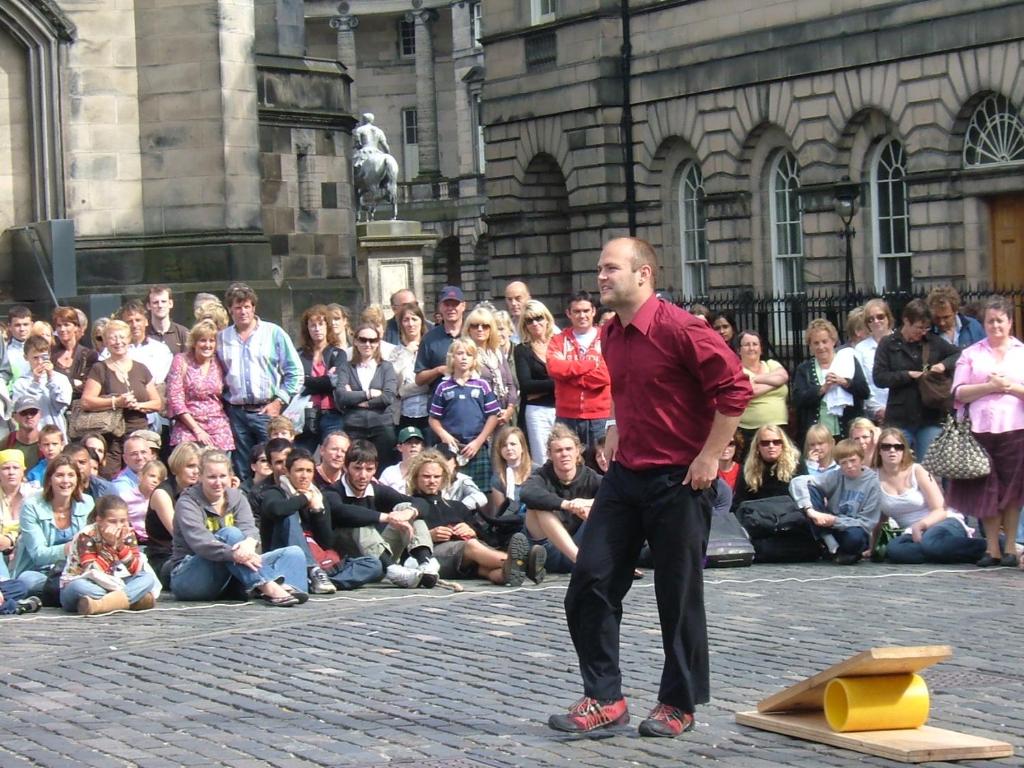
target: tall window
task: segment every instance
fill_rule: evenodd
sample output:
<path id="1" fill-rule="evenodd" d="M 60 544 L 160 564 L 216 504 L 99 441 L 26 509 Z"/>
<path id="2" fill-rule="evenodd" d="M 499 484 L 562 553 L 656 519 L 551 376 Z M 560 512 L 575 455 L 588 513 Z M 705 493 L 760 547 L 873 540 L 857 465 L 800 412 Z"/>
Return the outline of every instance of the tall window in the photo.
<path id="1" fill-rule="evenodd" d="M 416 48 L 415 39 L 415 22 L 408 21 L 403 18 L 399 20 L 398 34 L 399 38 L 399 51 L 402 58 L 415 57 Z"/>
<path id="2" fill-rule="evenodd" d="M 418 122 L 417 109 L 402 109 L 402 127 L 404 168 L 406 181 L 410 181 L 418 175 L 419 167 L 418 134 Z"/>
<path id="3" fill-rule="evenodd" d="M 704 192 L 701 172 L 696 162 L 689 162 L 683 169 L 679 179 L 678 200 L 678 218 L 680 230 L 680 249 L 682 261 L 683 289 L 686 296 L 705 296 L 708 291 L 708 264 L 707 260 L 706 221 L 703 200 Z"/>
<path id="4" fill-rule="evenodd" d="M 485 142 L 481 96 L 480 92 L 472 95 L 472 101 L 477 142 L 476 151 L 476 167 L 477 173 L 482 174 L 485 172 L 485 150 L 486 146 Z"/>
<path id="5" fill-rule="evenodd" d="M 770 168 L 770 206 L 772 262 L 776 290 L 788 294 L 802 293 L 804 289 L 804 269 L 802 215 L 800 196 L 799 167 L 793 154 L 787 151 L 777 154 Z"/>
<path id="6" fill-rule="evenodd" d="M 482 2 L 477 1 L 470 4 L 470 10 L 471 36 L 474 46 L 481 47 L 480 39 L 482 35 Z"/>
<path id="7" fill-rule="evenodd" d="M 973 114 L 965 135 L 963 163 L 967 167 L 1024 163 L 1024 120 L 1021 115 L 1003 95 L 989 95 L 977 108 Z"/>
<path id="8" fill-rule="evenodd" d="M 905 154 L 901 143 L 893 138 L 879 144 L 871 170 L 872 205 L 875 253 L 875 283 L 878 291 L 909 290 L 911 286 L 911 256 L 909 242 L 909 213 L 907 197 Z"/>
<path id="9" fill-rule="evenodd" d="M 557 0 L 531 0 L 532 5 L 531 9 L 532 13 L 531 20 L 532 24 L 540 24 L 554 21 L 557 13 Z"/>

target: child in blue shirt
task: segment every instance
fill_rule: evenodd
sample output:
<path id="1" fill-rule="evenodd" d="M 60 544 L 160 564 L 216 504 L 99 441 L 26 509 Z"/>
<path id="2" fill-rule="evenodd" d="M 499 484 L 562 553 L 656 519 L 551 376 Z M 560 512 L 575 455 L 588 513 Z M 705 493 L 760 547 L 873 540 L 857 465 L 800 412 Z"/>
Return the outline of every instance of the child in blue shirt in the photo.
<path id="1" fill-rule="evenodd" d="M 446 363 L 446 375 L 438 385 L 432 397 L 428 413 L 428 423 L 441 443 L 454 446 L 465 465 L 464 470 L 485 493 L 490 489 L 491 465 L 488 444 L 489 438 L 497 426 L 500 406 L 489 385 L 479 377 L 478 348 L 471 339 L 456 339 L 449 347 Z"/>

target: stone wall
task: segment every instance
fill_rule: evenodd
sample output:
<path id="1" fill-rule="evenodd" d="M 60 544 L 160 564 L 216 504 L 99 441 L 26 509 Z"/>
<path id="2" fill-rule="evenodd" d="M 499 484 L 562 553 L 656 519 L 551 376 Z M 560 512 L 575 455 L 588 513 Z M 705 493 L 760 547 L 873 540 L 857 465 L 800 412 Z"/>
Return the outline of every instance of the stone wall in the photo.
<path id="1" fill-rule="evenodd" d="M 28 122 L 29 111 L 26 99 L 28 92 L 27 67 L 23 51 L 10 35 L 0 29 L 0 283 L 11 279 L 11 248 L 10 235 L 1 234 L 9 227 L 26 224 L 33 220 L 31 167 L 29 149 L 30 136 Z"/>
<path id="2" fill-rule="evenodd" d="M 914 280 L 923 283 L 956 279 L 986 280 L 989 272 L 984 192 L 1024 192 L 1024 179 L 1015 170 L 961 170 L 962 135 L 973 106 L 987 93 L 1001 93 L 1019 108 L 1024 102 L 1021 60 L 1024 18 L 1021 2 L 942 0 L 760 3 L 737 1 L 633 5 L 634 78 L 632 84 L 638 231 L 664 253 L 660 286 L 679 288 L 682 280 L 677 206 L 679 170 L 693 160 L 703 172 L 712 287 L 773 290 L 767 173 L 778 151 L 793 151 L 800 167 L 806 280 L 810 286 L 842 284 L 844 244 L 835 234 L 842 228 L 831 206 L 835 183 L 844 175 L 864 185 L 854 244 L 857 285 L 873 284 L 873 221 L 868 186 L 871 154 L 882 138 L 893 137 L 902 142 L 907 156 Z M 516 272 L 516 251 L 533 236 L 532 213 L 524 204 L 535 157 L 553 157 L 566 182 L 573 284 L 589 288 L 602 241 L 626 230 L 620 95 L 614 59 L 621 41 L 619 22 L 609 3 L 563 3 L 556 24 L 558 63 L 545 71 L 525 72 L 524 38 L 535 30 L 515 27 L 517 3 L 495 3 L 498 39 L 488 39 L 486 88 L 488 215 L 492 234 L 495 288 L 513 276 L 533 280 L 536 273 L 524 263 Z M 734 30 L 735 17 L 750 22 Z"/>

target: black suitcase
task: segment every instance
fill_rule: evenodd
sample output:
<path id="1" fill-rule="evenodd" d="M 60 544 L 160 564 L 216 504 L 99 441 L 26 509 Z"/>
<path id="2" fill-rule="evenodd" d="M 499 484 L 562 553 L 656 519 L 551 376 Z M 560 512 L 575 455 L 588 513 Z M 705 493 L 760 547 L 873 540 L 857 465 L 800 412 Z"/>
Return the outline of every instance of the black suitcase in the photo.
<path id="1" fill-rule="evenodd" d="M 705 568 L 746 567 L 753 563 L 755 551 L 749 537 L 735 516 L 729 511 L 720 512 L 716 510 L 712 515 L 705 564 Z"/>

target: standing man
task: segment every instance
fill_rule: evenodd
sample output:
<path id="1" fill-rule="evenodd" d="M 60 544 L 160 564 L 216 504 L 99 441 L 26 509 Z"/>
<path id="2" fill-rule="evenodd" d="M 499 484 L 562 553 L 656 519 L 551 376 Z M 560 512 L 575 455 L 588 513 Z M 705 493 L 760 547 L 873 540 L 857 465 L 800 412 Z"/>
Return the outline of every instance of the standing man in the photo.
<path id="1" fill-rule="evenodd" d="M 152 375 L 154 383 L 162 388 L 169 370 L 173 357 L 168 347 L 148 335 L 148 320 L 145 307 L 140 300 L 133 299 L 126 302 L 119 311 L 119 318 L 127 324 L 130 330 L 129 358 L 146 366 Z M 109 357 L 109 353 L 105 350 L 100 356 L 101 360 Z M 154 424 L 152 418 L 149 423 Z"/>
<path id="2" fill-rule="evenodd" d="M 392 316 L 386 323 L 384 335 L 384 341 L 390 344 L 398 345 L 402 344 L 397 317 L 398 313 L 405 304 L 419 304 L 414 292 L 406 287 L 390 295 L 390 307 L 392 312 Z M 425 328 L 422 333 L 427 333 Z"/>
<path id="3" fill-rule="evenodd" d="M 174 304 L 170 287 L 165 285 L 154 285 L 149 288 L 147 304 L 149 312 L 147 336 L 166 345 L 173 355 L 185 351 L 188 339 L 189 330 L 183 326 L 171 320 L 170 314 Z"/>
<path id="4" fill-rule="evenodd" d="M 932 331 L 950 343 L 962 349 L 985 338 L 985 332 L 981 324 L 977 319 L 960 313 L 961 298 L 959 293 L 953 286 L 941 286 L 931 290 L 926 299 L 926 303 L 930 311 L 933 325 Z"/>
<path id="5" fill-rule="evenodd" d="M 30 336 L 33 323 L 32 311 L 25 305 L 15 305 L 9 310 L 8 321 L 9 338 L 6 350 L 6 357 L 0 370 L 0 377 L 7 386 L 14 380 L 25 374 L 29 369 L 24 356 L 24 343 Z"/>
<path id="6" fill-rule="evenodd" d="M 531 295 L 525 283 L 520 281 L 513 281 L 507 285 L 504 293 L 507 308 L 512 320 L 512 343 L 517 344 L 521 342 L 518 330 L 522 313 L 526 303 L 531 299 Z"/>
<path id="7" fill-rule="evenodd" d="M 572 324 L 570 328 L 552 337 L 547 348 L 547 370 L 555 385 L 556 419 L 576 432 L 584 448 L 593 447 L 605 434 L 607 421 L 610 416 L 612 400 L 610 376 L 602 354 L 598 329 L 594 325 L 596 308 L 590 294 L 583 290 L 572 297 L 566 314 Z"/>
<path id="8" fill-rule="evenodd" d="M 647 241 L 622 237 L 606 244 L 599 261 L 598 283 L 603 304 L 618 313 L 602 330 L 603 352 L 611 375 L 614 416 L 607 433 L 606 450 L 613 460 L 589 515 L 565 601 L 567 621 L 579 660 L 585 695 L 564 714 L 552 715 L 548 725 L 560 731 L 581 733 L 630 721 L 619 669 L 619 629 L 623 598 L 632 584 L 634 566 L 644 540 L 651 544 L 655 571 L 655 585 L 665 659 L 657 705 L 639 727 L 640 735 L 674 737 L 693 728 L 696 705 L 709 701 L 709 665 L 702 571 L 710 523 L 712 486 L 717 476 L 719 455 L 731 439 L 753 391 L 737 357 L 714 330 L 685 311 L 655 297 L 656 255 Z"/>
<path id="9" fill-rule="evenodd" d="M 225 369 L 225 398 L 229 420 L 237 447 L 232 454 L 233 471 L 240 480 L 248 478 L 251 472 L 247 462 L 253 445 L 267 440 L 267 424 L 272 417 L 280 415 L 284 408 L 301 390 L 304 379 L 303 367 L 297 351 L 288 335 L 277 325 L 260 319 L 256 316 L 257 294 L 244 283 L 234 283 L 226 292 L 225 301 L 234 323 L 218 334 L 218 356 Z"/>
<path id="10" fill-rule="evenodd" d="M 442 316 L 442 322 L 427 332 L 420 343 L 415 364 L 415 383 L 419 386 L 430 386 L 432 395 L 437 385 L 445 374 L 448 349 L 452 341 L 461 336 L 465 306 L 463 291 L 457 286 L 444 286 L 439 294 L 438 307 Z"/>

